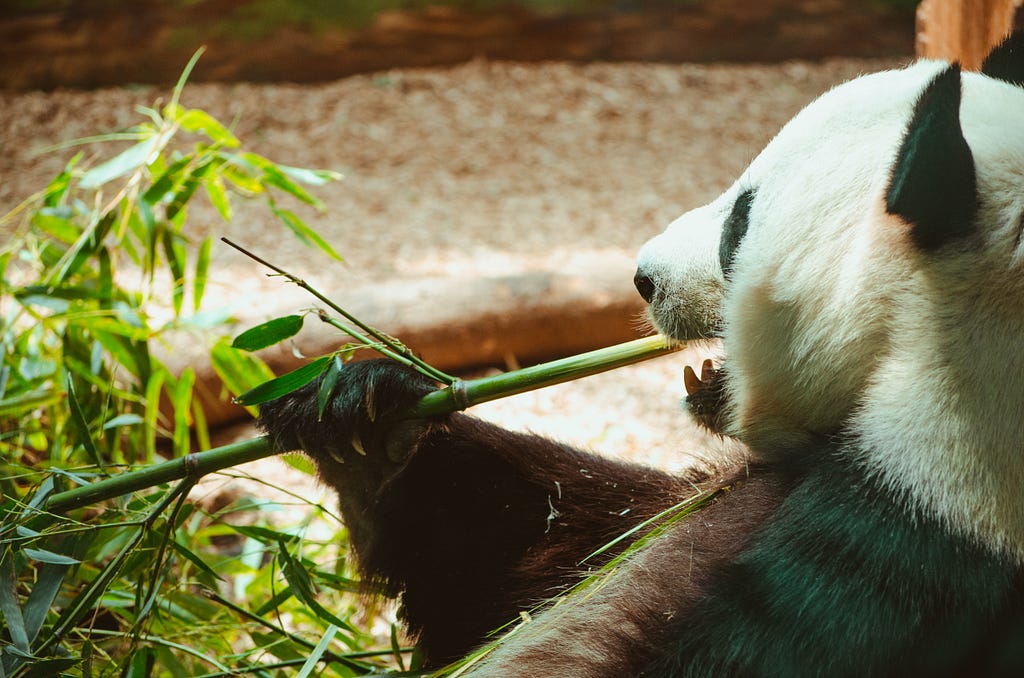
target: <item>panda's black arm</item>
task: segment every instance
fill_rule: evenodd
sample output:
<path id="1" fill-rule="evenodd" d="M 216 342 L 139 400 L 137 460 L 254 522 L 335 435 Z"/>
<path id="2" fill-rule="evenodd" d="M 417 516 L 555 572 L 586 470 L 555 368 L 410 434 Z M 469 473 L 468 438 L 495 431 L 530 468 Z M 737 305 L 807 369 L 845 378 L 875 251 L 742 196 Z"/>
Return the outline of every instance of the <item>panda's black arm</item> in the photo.
<path id="1" fill-rule="evenodd" d="M 541 437 L 513 432 L 459 413 L 432 420 L 395 423 L 395 416 L 435 386 L 413 371 L 386 360 L 347 365 L 323 420 L 318 422 L 316 384 L 261 407 L 261 425 L 281 449 L 304 449 L 316 462 L 320 478 L 338 491 L 341 506 L 362 571 L 402 596 L 405 618 L 433 664 L 462 656 L 494 629 L 516 618 L 519 612 L 560 593 L 593 564 L 581 562 L 591 553 L 692 491 L 684 480 L 662 472 L 593 455 Z"/>

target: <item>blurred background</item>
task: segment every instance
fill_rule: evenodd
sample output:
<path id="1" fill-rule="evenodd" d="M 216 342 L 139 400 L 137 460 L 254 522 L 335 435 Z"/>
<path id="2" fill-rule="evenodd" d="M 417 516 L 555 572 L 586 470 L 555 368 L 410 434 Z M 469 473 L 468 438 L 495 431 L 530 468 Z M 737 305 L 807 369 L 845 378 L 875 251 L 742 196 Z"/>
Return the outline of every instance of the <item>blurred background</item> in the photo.
<path id="1" fill-rule="evenodd" d="M 128 83 L 174 83 L 182 65 L 201 44 L 209 48 L 194 80 L 317 82 L 387 68 L 451 65 L 475 58 L 524 61 L 657 61 L 661 62 L 770 61 L 846 56 L 891 56 L 907 54 L 913 42 L 913 0 L 608 0 L 144 0 L 6 0 L 0 31 L 0 86 L 21 89 L 122 85 Z"/>

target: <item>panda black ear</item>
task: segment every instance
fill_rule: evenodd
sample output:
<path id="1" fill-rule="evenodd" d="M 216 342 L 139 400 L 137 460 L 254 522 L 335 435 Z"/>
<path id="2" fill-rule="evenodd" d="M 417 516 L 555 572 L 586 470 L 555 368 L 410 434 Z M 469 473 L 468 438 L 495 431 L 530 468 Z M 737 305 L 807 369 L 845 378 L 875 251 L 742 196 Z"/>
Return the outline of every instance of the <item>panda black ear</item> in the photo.
<path id="1" fill-rule="evenodd" d="M 971 233 L 978 203 L 974 163 L 971 151 L 962 133 L 959 114 L 961 95 L 960 66 L 953 63 L 937 75 L 925 88 L 916 104 L 894 163 L 886 196 L 886 212 L 900 217 L 911 226 L 911 235 L 916 246 L 925 250 L 933 250 Z"/>
<path id="2" fill-rule="evenodd" d="M 984 61 L 982 67 L 982 74 L 1005 81 L 1018 86 L 1024 87 L 1024 30 L 1011 35 L 991 51 Z"/>

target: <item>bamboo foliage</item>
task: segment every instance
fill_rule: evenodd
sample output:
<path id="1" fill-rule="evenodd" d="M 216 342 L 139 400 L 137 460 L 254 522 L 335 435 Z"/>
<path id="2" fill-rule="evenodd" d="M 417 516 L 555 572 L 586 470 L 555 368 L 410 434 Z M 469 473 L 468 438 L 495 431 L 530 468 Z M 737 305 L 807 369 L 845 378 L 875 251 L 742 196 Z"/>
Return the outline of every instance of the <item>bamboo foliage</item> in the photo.
<path id="1" fill-rule="evenodd" d="M 13 234 L 0 248 L 0 629 L 0 676 L 103 675 L 232 675 L 258 665 L 262 671 L 302 666 L 321 638 L 332 638 L 319 652 L 325 675 L 360 675 L 380 668 L 382 660 L 406 649 L 382 642 L 377 650 L 350 622 L 359 585 L 335 552 L 346 531 L 322 506 L 310 509 L 336 525 L 339 540 L 319 540 L 276 529 L 263 519 L 276 504 L 240 499 L 213 510 L 185 500 L 199 476 L 242 462 L 266 444 L 258 439 L 220 452 L 194 454 L 210 445 L 191 370 L 175 375 L 150 350 L 152 343 L 181 327 L 221 328 L 225 317 L 203 312 L 213 241 L 189 233 L 189 205 L 200 194 L 228 221 L 238 199 L 261 199 L 284 227 L 336 260 L 339 256 L 286 203 L 321 210 L 322 204 L 307 188 L 338 179 L 337 173 L 284 166 L 244 149 L 232 130 L 203 111 L 183 105 L 184 84 L 194 58 L 165 103 L 139 109 L 143 121 L 126 131 L 80 141 L 121 148 L 90 167 L 79 152 L 45 188 L 2 218 Z M 215 346 L 222 374 L 240 393 L 272 375 L 258 358 L 220 342 Z M 169 321 L 158 321 L 152 311 L 159 276 L 170 278 Z M 240 557 L 226 557 L 222 541 L 243 545 Z M 300 619 L 297 629 L 282 626 L 283 617 Z M 307 614 L 315 603 L 333 615 Z M 130 288 L 117 273 L 131 268 Z M 159 463 L 158 451 L 174 458 Z"/>

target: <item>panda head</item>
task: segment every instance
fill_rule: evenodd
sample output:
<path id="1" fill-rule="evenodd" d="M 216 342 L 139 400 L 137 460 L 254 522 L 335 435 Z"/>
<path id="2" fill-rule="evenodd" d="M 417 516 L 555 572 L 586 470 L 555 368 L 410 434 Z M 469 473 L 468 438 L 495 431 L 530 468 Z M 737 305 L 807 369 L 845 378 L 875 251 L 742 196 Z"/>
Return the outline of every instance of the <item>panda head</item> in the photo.
<path id="1" fill-rule="evenodd" d="M 939 342 L 936 332 L 981 332 L 979 327 L 958 326 L 954 314 L 987 307 L 1007 327 L 992 328 L 1000 343 L 989 350 L 1004 353 L 1024 336 L 1024 223 L 1024 34 L 1009 39 L 986 60 L 987 75 L 961 72 L 958 65 L 924 60 L 906 68 L 858 77 L 822 95 L 791 120 L 746 169 L 736 183 L 712 203 L 684 214 L 641 249 L 635 281 L 657 329 L 680 341 L 721 337 L 726 357 L 721 432 L 742 439 L 756 455 L 770 458 L 844 431 L 868 398 L 877 397 L 875 380 L 893 371 L 893 355 L 923 348 L 914 342 Z M 963 358 L 940 350 L 933 360 Z"/>

